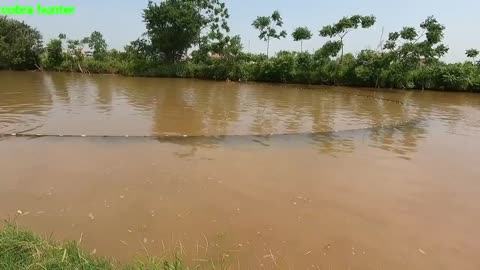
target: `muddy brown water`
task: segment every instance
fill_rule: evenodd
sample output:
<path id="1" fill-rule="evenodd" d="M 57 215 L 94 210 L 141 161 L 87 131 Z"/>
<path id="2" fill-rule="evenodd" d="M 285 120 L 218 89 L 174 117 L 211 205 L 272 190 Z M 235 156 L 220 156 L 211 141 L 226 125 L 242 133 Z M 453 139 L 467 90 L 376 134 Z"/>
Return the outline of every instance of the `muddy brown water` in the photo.
<path id="1" fill-rule="evenodd" d="M 124 262 L 148 256 L 168 257 L 176 253 L 190 266 L 205 269 L 214 264 L 217 268 L 244 269 L 480 269 L 480 167 L 478 161 L 480 150 L 480 95 L 468 93 L 381 91 L 366 89 L 313 87 L 259 84 L 247 84 L 174 79 L 133 78 L 72 74 L 0 72 L 0 133 L 92 135 L 151 136 L 146 138 L 34 137 L 0 137 L 0 216 L 59 240 L 80 240 L 86 250 Z"/>

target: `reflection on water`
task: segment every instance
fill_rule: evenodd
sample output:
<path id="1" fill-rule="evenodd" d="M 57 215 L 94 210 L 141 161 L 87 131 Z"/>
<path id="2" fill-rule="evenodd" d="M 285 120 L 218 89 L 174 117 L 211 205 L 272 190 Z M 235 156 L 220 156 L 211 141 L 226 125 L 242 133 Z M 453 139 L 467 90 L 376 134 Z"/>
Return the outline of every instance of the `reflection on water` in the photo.
<path id="1" fill-rule="evenodd" d="M 347 133 L 334 133 L 338 131 L 362 129 L 367 127 L 392 126 L 414 120 L 423 122 L 414 127 L 375 129 L 367 135 L 371 145 L 386 150 L 392 151 L 406 159 L 427 131 L 423 126 L 441 125 L 446 127 L 449 133 L 469 135 L 480 130 L 480 100 L 475 95 L 464 93 L 403 92 L 360 90 L 348 88 L 332 88 L 212 82 L 195 80 L 135 78 L 113 76 L 89 76 L 77 74 L 53 73 L 27 73 L 1 72 L 0 77 L 0 133 L 115 135 L 146 136 L 185 135 L 204 136 L 237 135 L 319 133 L 311 138 L 312 143 L 321 153 L 350 152 L 354 150 L 353 137 Z M 367 136 L 365 132 L 358 131 L 355 136 Z M 438 122 L 428 121 L 429 119 L 442 120 Z"/>
<path id="2" fill-rule="evenodd" d="M 323 132 L 393 124 L 415 117 L 409 109 L 397 103 L 355 95 L 356 89 L 307 89 L 261 84 L 216 83 L 195 80 L 131 78 L 112 76 L 89 76 L 76 74 L 34 73 L 0 73 L 3 84 L 0 88 L 3 108 L 2 119 L 3 125 L 0 132 L 22 132 L 20 121 L 30 127 L 31 131 L 44 134 L 135 135 L 157 135 L 176 134 L 199 135 L 226 135 L 287 134 L 310 132 Z M 41 126 L 33 124 L 41 121 Z M 39 117 L 48 113 L 48 117 Z"/>
<path id="3" fill-rule="evenodd" d="M 17 222 L 41 233 L 54 233 L 55 239 L 77 240 L 81 234 L 83 247 L 102 256 L 112 256 L 122 261 L 144 256 L 145 248 L 152 255 L 161 257 L 176 252 L 193 268 L 210 266 L 212 262 L 227 265 L 229 269 L 478 269 L 480 210 L 480 168 L 477 163 L 480 147 L 480 95 L 468 93 L 411 92 L 364 89 L 228 83 L 192 80 L 134 78 L 73 74 L 0 72 L 0 133 L 115 135 L 120 137 L 0 137 L 0 217 L 14 216 L 18 209 L 27 214 L 16 217 Z"/>
<path id="4" fill-rule="evenodd" d="M 293 134 L 306 133 L 317 133 L 309 138 L 320 153 L 352 152 L 355 146 L 353 137 L 361 136 L 364 143 L 366 135 L 371 146 L 394 152 L 400 157 L 408 159 L 428 130 L 440 126 L 445 127 L 450 134 L 470 136 L 480 131 L 480 99 L 469 93 L 410 92 L 373 90 L 358 90 L 350 88 L 289 86 L 262 84 L 244 84 L 175 79 L 130 78 L 115 76 L 89 76 L 77 74 L 53 73 L 27 73 L 1 72 L 0 77 L 0 133 L 95 135 L 166 136 L 178 135 L 201 136 Z M 413 121 L 417 124 L 409 127 L 394 126 Z M 269 144 L 258 140 L 256 142 L 265 146 Z M 374 127 L 367 132 L 362 129 Z M 385 125 L 389 128 L 376 128 Z M 343 130 L 356 131 L 351 133 Z"/>
<path id="5" fill-rule="evenodd" d="M 407 125 L 398 127 L 394 127 L 382 129 L 376 129 L 371 132 L 369 136 L 370 141 L 370 145 L 385 150 L 391 151 L 398 155 L 398 156 L 406 159 L 410 159 L 411 154 L 416 151 L 418 144 L 419 140 L 425 138 L 426 129 L 422 126 L 423 121 L 422 123 L 416 123 L 412 125 Z"/>

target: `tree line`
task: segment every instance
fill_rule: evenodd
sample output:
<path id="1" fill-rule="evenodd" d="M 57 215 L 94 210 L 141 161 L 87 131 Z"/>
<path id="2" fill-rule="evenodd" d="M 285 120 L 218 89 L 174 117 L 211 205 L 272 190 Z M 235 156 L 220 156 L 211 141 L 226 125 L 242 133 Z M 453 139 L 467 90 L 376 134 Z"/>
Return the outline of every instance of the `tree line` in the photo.
<path id="1" fill-rule="evenodd" d="M 416 27 L 407 26 L 383 36 L 377 49 L 365 49 L 356 54 L 343 52 L 350 32 L 372 27 L 376 22 L 376 16 L 355 15 L 344 17 L 335 23 L 318 28 L 318 36 L 330 38 L 324 45 L 312 53 L 303 50 L 303 42 L 308 41 L 315 33 L 305 26 L 297 27 L 291 34 L 291 38 L 300 43 L 300 51 L 281 51 L 270 57 L 270 43 L 288 37 L 288 33 L 283 29 L 284 21 L 279 11 L 274 11 L 271 15 L 259 16 L 250 25 L 259 32 L 258 38 L 266 43 L 266 54 L 255 54 L 244 52 L 241 39 L 238 35 L 231 35 L 228 23 L 229 13 L 225 4 L 219 0 L 166 0 L 159 3 L 150 1 L 143 11 L 143 18 L 147 31 L 142 36 L 126 45 L 123 51 L 109 50 L 103 35 L 97 31 L 82 39 L 70 39 L 64 33 L 44 44 L 39 31 L 24 23 L 5 17 L 0 17 L 0 69 L 28 70 L 33 69 L 90 73 L 113 73 L 134 76 L 159 76 L 200 78 L 207 79 L 275 82 L 415 89 L 480 91 L 480 62 L 476 60 L 480 52 L 476 49 L 469 49 L 465 53 L 470 60 L 459 63 L 446 63 L 440 60 L 450 50 L 443 42 L 445 27 L 433 17 L 428 17 Z"/>

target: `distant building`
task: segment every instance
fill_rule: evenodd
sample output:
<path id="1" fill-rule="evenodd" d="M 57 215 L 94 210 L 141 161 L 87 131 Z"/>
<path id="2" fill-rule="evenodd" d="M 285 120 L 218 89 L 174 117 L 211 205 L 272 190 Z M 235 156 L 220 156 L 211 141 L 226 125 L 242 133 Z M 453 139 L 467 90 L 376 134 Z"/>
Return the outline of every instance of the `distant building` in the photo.
<path id="1" fill-rule="evenodd" d="M 93 55 L 94 55 L 92 51 L 82 51 L 82 54 L 86 57 L 93 57 Z"/>

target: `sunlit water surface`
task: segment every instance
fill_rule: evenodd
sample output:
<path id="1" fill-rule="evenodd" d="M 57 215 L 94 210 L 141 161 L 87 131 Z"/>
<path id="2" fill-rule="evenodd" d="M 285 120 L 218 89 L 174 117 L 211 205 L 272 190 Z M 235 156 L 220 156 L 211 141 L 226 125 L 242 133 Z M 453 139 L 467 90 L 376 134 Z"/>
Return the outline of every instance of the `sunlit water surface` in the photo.
<path id="1" fill-rule="evenodd" d="M 336 88 L 218 82 L 176 79 L 135 78 L 54 73 L 28 73 L 0 72 L 0 133 L 6 135 L 11 133 L 53 135 L 44 137 L 0 137 L 0 216 L 16 220 L 21 225 L 61 240 L 78 240 L 82 234 L 83 248 L 122 261 L 139 257 L 180 255 L 189 266 L 222 265 L 232 269 L 480 269 L 480 167 L 477 162 L 480 151 L 480 95 L 464 93 L 386 91 L 370 89 Z M 89 135 L 130 136 L 126 138 L 88 138 Z M 54 136 L 61 135 L 87 135 L 70 138 Z M 152 136 L 143 139 L 131 136 Z"/>

